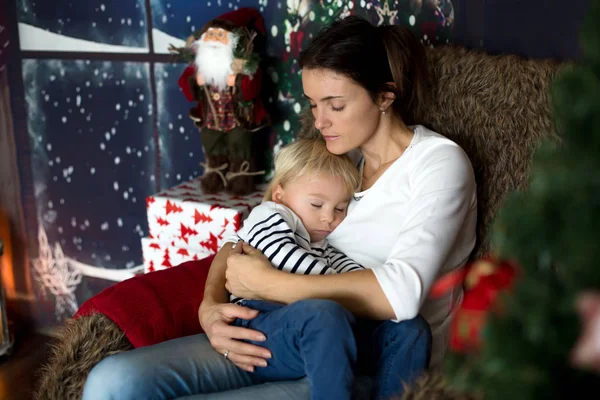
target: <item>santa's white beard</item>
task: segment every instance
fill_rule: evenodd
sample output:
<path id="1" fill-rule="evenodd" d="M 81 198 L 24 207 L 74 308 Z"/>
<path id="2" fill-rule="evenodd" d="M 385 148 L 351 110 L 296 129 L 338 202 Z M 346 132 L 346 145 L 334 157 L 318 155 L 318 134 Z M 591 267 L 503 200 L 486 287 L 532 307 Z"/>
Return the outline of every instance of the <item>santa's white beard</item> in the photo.
<path id="1" fill-rule="evenodd" d="M 227 87 L 227 76 L 233 73 L 231 67 L 233 59 L 232 40 L 229 40 L 230 45 L 226 45 L 222 43 L 214 41 L 205 42 L 202 37 L 196 44 L 196 54 L 195 61 L 196 71 L 201 74 L 204 79 L 205 83 L 215 86 L 222 90 Z"/>

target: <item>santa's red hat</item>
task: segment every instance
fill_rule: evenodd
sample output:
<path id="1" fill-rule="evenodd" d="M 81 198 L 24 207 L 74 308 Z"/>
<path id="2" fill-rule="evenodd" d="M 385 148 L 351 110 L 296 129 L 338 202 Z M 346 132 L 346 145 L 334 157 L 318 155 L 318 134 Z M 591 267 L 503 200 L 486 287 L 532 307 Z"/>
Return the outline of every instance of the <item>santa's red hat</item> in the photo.
<path id="1" fill-rule="evenodd" d="M 235 26 L 248 28 L 250 30 L 255 30 L 259 34 L 265 34 L 266 32 L 262 15 L 255 9 L 247 7 L 229 12 L 217 18 L 218 19 L 231 21 Z"/>
<path id="2" fill-rule="evenodd" d="M 197 39 L 210 28 L 215 27 L 222 28 L 226 30 L 231 31 L 236 28 L 246 28 L 251 31 L 254 31 L 258 34 L 265 35 L 266 31 L 262 16 L 256 9 L 246 7 L 231 11 L 224 14 L 207 22 L 196 35 Z"/>

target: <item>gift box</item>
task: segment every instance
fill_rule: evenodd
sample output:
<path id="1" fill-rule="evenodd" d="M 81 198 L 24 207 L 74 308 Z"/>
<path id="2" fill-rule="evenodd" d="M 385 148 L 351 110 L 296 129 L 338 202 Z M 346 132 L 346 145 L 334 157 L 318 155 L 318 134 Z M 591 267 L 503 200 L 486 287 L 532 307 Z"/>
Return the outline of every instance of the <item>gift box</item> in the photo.
<path id="1" fill-rule="evenodd" d="M 155 195 L 147 197 L 146 202 L 149 233 L 149 238 L 163 246 L 170 245 L 175 252 L 184 249 L 189 251 L 213 254 L 217 252 L 227 238 L 235 234 L 239 229 L 252 208 L 261 203 L 264 195 L 265 185 L 260 186 L 256 192 L 243 196 L 237 196 L 226 193 L 210 194 L 203 193 L 200 184 L 200 177 L 161 192 Z"/>
<path id="2" fill-rule="evenodd" d="M 144 273 L 152 272 L 165 269 L 176 266 L 188 261 L 199 260 L 210 256 L 212 253 L 205 251 L 200 251 L 182 247 L 175 246 L 173 242 L 166 242 L 149 238 L 141 238 L 143 258 Z"/>

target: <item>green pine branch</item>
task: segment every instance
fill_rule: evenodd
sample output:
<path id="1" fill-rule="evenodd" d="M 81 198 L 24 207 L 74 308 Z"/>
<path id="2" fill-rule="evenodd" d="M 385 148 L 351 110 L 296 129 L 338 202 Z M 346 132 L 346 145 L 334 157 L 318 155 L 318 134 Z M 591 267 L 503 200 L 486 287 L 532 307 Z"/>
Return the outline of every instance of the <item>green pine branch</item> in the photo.
<path id="1" fill-rule="evenodd" d="M 561 399 L 580 396 L 586 388 L 600 388 L 600 375 L 580 370 L 570 364 L 569 355 L 580 333 L 580 322 L 574 306 L 578 294 L 587 289 L 600 289 L 600 188 L 600 23 L 600 1 L 592 1 L 581 32 L 581 42 L 584 52 L 582 61 L 564 70 L 554 83 L 551 92 L 553 114 L 562 140 L 560 144 L 545 142 L 536 152 L 532 162 L 530 187 L 509 196 L 493 225 L 492 246 L 500 257 L 517 261 L 522 271 L 512 294 L 503 296 L 504 312 L 490 317 L 484 331 L 484 345 L 479 354 L 450 355 L 445 366 L 449 380 L 457 389 L 483 395 L 486 400 L 512 400 Z"/>

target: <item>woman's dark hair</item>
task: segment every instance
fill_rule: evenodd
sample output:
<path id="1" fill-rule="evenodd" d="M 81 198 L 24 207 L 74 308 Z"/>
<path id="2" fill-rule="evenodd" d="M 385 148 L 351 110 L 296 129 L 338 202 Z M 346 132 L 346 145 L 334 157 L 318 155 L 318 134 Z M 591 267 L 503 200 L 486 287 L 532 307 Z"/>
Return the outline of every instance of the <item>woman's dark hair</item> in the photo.
<path id="1" fill-rule="evenodd" d="M 320 33 L 300 55 L 300 67 L 307 69 L 327 69 L 350 78 L 367 90 L 375 103 L 379 99 L 379 95 L 384 92 L 393 92 L 397 97 L 392 105 L 394 112 L 407 124 L 415 123 L 414 116 L 421 116 L 428 91 L 429 82 L 425 50 L 421 43 L 408 28 L 393 25 L 376 27 L 362 17 L 352 16 L 335 22 Z"/>

